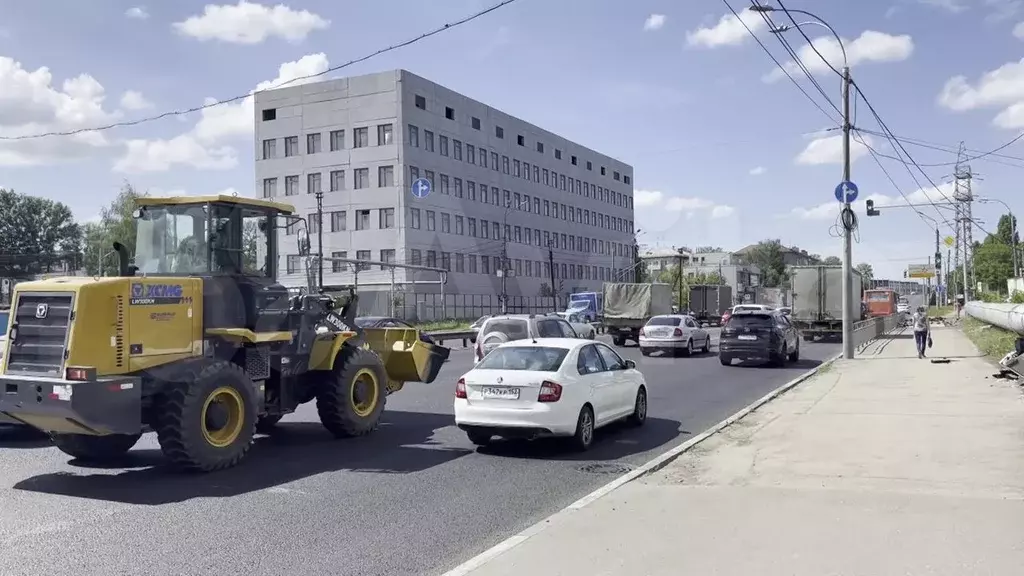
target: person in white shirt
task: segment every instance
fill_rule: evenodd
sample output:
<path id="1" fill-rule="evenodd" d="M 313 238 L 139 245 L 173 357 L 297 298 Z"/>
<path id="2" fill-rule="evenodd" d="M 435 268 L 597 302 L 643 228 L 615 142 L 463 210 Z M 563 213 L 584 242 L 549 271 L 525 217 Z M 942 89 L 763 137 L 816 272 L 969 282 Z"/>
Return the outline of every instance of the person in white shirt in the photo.
<path id="1" fill-rule="evenodd" d="M 924 358 L 931 339 L 930 332 L 930 324 L 925 306 L 919 306 L 912 319 L 914 334 L 919 358 Z"/>

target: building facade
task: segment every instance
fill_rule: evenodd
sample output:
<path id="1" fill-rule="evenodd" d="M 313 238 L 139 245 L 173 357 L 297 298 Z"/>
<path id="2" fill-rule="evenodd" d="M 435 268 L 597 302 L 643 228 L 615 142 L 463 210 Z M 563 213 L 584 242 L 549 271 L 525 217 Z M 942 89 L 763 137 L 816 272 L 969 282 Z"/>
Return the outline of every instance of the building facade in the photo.
<path id="1" fill-rule="evenodd" d="M 551 282 L 559 293 L 600 289 L 601 283 L 634 265 L 633 168 L 406 71 L 395 71 L 301 85 L 255 94 L 256 185 L 259 195 L 294 205 L 299 214 L 308 218 L 313 251 L 317 252 L 316 191 L 323 192 L 323 255 L 377 262 L 393 262 L 448 270 L 445 294 L 499 294 L 503 288 L 499 272 L 507 267 L 506 289 L 509 296 L 536 296 Z M 389 289 L 393 282 L 409 292 L 440 292 L 436 272 L 334 262 L 325 264 L 325 284 L 353 284 L 357 265 L 359 287 Z M 304 283 L 294 230 L 287 230 L 280 239 L 280 276 L 286 285 Z M 429 194 L 413 194 L 412 183 L 422 178 L 432 183 Z"/>

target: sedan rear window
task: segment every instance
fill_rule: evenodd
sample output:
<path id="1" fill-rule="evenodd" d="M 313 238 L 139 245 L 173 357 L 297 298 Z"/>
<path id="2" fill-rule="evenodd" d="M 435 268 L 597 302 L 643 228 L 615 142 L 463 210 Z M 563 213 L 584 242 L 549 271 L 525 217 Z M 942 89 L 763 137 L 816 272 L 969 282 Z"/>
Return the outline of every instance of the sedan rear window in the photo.
<path id="1" fill-rule="evenodd" d="M 476 365 L 474 369 L 556 372 L 559 368 L 570 350 L 564 348 L 521 346 L 510 346 L 495 349 Z"/>
<path id="2" fill-rule="evenodd" d="M 496 332 L 503 334 L 507 337 L 509 341 L 518 340 L 529 338 L 528 324 L 526 320 L 516 319 L 498 319 L 487 322 L 481 331 L 481 336 L 486 336 L 491 333 Z"/>
<path id="3" fill-rule="evenodd" d="M 773 317 L 769 315 L 741 315 L 737 316 L 732 316 L 726 324 L 726 328 L 770 328 L 773 324 Z"/>
<path id="4" fill-rule="evenodd" d="M 649 326 L 680 326 L 682 322 L 681 318 L 675 317 L 661 316 L 663 317 L 654 317 L 649 320 L 647 324 Z"/>

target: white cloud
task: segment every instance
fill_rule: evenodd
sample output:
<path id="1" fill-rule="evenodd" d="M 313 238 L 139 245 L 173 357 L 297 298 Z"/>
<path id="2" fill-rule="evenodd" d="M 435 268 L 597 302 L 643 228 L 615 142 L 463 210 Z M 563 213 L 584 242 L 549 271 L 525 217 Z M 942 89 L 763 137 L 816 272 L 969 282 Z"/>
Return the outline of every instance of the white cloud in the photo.
<path id="1" fill-rule="evenodd" d="M 947 203 L 952 199 L 954 183 L 940 183 L 937 190 L 933 187 L 919 189 L 907 195 L 907 201 L 900 195 L 892 196 L 877 194 L 863 196 L 852 206 L 859 216 L 863 217 L 866 212 L 866 200 L 872 200 L 876 209 L 880 209 L 888 206 L 906 206 L 908 201 L 915 204 L 936 203 Z M 840 203 L 836 201 L 831 201 L 809 208 L 795 207 L 789 215 L 804 220 L 834 220 L 839 215 Z M 919 208 L 925 215 L 942 222 L 935 210 L 931 208 Z M 948 218 L 952 218 L 952 212 L 948 210 L 942 210 Z M 905 208 L 900 211 L 912 214 L 911 208 Z"/>
<path id="2" fill-rule="evenodd" d="M 235 140 L 251 139 L 253 132 L 254 104 L 251 96 L 237 102 L 228 103 L 203 109 L 198 120 L 190 131 L 170 139 L 145 140 L 139 139 L 128 141 L 125 155 L 117 160 L 114 166 L 115 171 L 129 173 L 166 171 L 179 164 L 204 169 L 229 169 L 237 165 L 238 152 L 232 145 Z M 324 53 L 305 55 L 297 61 L 287 62 L 279 66 L 277 78 L 259 83 L 253 92 L 269 89 L 294 79 L 289 85 L 299 85 L 316 79 L 296 79 L 324 72 L 329 68 L 329 61 Z M 204 103 L 209 104 L 217 102 L 212 98 L 207 98 Z"/>
<path id="3" fill-rule="evenodd" d="M 867 29 L 855 40 L 842 39 L 847 51 L 848 62 L 851 67 L 871 62 L 884 63 L 904 61 L 910 57 L 914 50 L 914 43 L 910 35 L 892 35 Z M 839 70 L 844 62 L 841 47 L 832 36 L 822 36 L 813 40 L 814 47 L 805 44 L 797 51 L 797 55 L 810 73 L 821 73 L 831 70 L 822 57 Z M 784 73 L 777 67 L 763 77 L 765 82 L 773 82 L 785 77 Z M 787 71 L 795 77 L 803 73 L 797 63 L 791 60 L 783 64 Z M 822 55 L 815 54 L 814 48 Z"/>
<path id="4" fill-rule="evenodd" d="M 125 16 L 129 18 L 134 19 L 144 20 L 149 18 L 149 14 L 143 6 L 130 7 L 125 13 Z"/>
<path id="5" fill-rule="evenodd" d="M 146 99 L 140 91 L 128 90 L 122 96 L 120 102 L 121 109 L 135 111 L 148 109 L 153 107 L 153 104 Z"/>
<path id="6" fill-rule="evenodd" d="M 634 193 L 634 205 L 637 207 L 649 207 L 659 205 L 664 201 L 664 193 L 657 191 L 638 189 Z"/>
<path id="7" fill-rule="evenodd" d="M 766 168 L 765 168 L 761 166 L 757 166 L 749 171 L 749 175 L 756 176 L 764 174 L 766 172 Z"/>
<path id="8" fill-rule="evenodd" d="M 667 19 L 665 15 L 661 14 L 651 14 L 645 21 L 643 29 L 646 31 L 657 30 L 661 29 L 664 25 Z"/>
<path id="9" fill-rule="evenodd" d="M 1014 26 L 1012 32 L 1013 36 L 1019 39 L 1024 40 L 1024 22 L 1021 22 Z"/>
<path id="10" fill-rule="evenodd" d="M 918 0 L 918 3 L 929 6 L 941 9 L 954 14 L 962 12 L 969 8 L 958 0 Z"/>
<path id="11" fill-rule="evenodd" d="M 727 218 L 735 213 L 735 208 L 727 205 L 716 205 L 712 210 L 710 216 L 712 219 L 716 219 Z"/>
<path id="12" fill-rule="evenodd" d="M 118 112 L 109 112 L 103 107 L 106 96 L 104 87 L 90 75 L 84 74 L 65 80 L 58 88 L 48 67 L 41 67 L 33 71 L 25 70 L 20 63 L 10 58 L 0 56 L 0 119 L 0 136 L 21 136 L 49 132 L 64 132 L 112 122 L 118 118 Z M 0 141 L 0 166 L 31 166 L 83 158 L 110 144 L 103 132 L 87 132 L 71 136 L 21 140 Z"/>
<path id="13" fill-rule="evenodd" d="M 704 213 L 710 218 L 725 218 L 735 213 L 735 209 L 729 205 L 719 204 L 709 199 L 693 197 L 683 197 L 666 194 L 662 191 L 638 189 L 634 193 L 634 205 L 639 209 L 654 212 L 671 212 L 680 213 L 687 218 L 692 218 L 698 213 Z"/>
<path id="14" fill-rule="evenodd" d="M 973 86 L 966 76 L 961 75 L 950 78 L 945 84 L 938 97 L 938 103 L 947 109 L 959 112 L 988 108 L 1003 108 L 993 119 L 993 124 L 1004 129 L 1024 129 L 1024 58 L 1019 61 L 1007 63 L 994 70 L 984 73 Z"/>
<path id="15" fill-rule="evenodd" d="M 239 196 L 241 195 L 237 189 L 233 187 L 228 187 L 228 188 L 214 192 L 214 195 L 235 196 Z"/>
<path id="16" fill-rule="evenodd" d="M 755 34 L 766 29 L 768 25 L 760 14 L 749 11 L 742 11 L 739 18 L 731 14 L 723 15 L 715 25 L 710 27 L 703 26 L 693 31 L 687 33 L 687 41 L 690 46 L 713 48 L 724 46 L 737 46 L 749 39 L 751 31 Z"/>
<path id="17" fill-rule="evenodd" d="M 795 159 L 795 164 L 808 165 L 843 164 L 842 141 L 842 135 L 837 135 L 818 138 L 811 140 Z M 863 143 L 851 138 L 850 147 L 851 163 L 867 154 L 868 150 L 864 143 L 873 147 L 873 141 L 868 135 L 859 135 L 858 137 Z"/>
<path id="18" fill-rule="evenodd" d="M 217 40 L 228 43 L 245 44 L 258 44 L 272 37 L 278 37 L 291 42 L 303 41 L 312 31 L 326 29 L 331 22 L 307 10 L 296 10 L 281 4 L 272 7 L 241 0 L 235 5 L 206 5 L 202 15 L 192 16 L 181 22 L 172 24 L 178 32 L 202 41 Z"/>

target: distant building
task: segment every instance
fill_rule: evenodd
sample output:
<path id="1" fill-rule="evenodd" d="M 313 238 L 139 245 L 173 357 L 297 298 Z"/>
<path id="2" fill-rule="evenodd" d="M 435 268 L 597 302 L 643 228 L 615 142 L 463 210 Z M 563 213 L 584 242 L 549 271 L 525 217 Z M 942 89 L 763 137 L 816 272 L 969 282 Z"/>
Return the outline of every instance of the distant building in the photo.
<path id="1" fill-rule="evenodd" d="M 801 266 L 820 264 L 822 260 L 804 250 L 797 247 L 789 247 L 783 246 L 782 251 L 783 261 L 786 266 Z M 750 256 L 754 250 L 758 248 L 759 244 L 751 244 L 733 253 L 736 257 L 745 258 Z"/>

